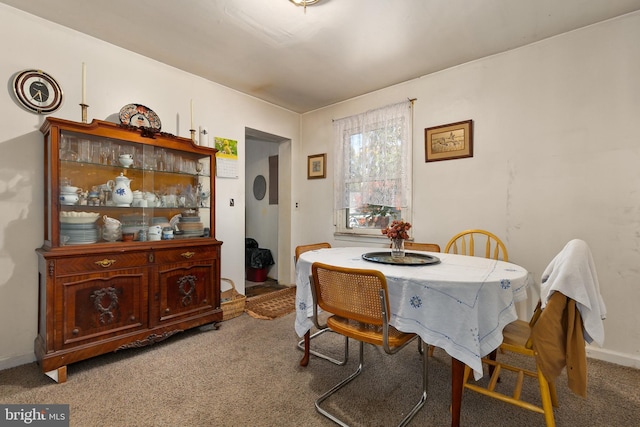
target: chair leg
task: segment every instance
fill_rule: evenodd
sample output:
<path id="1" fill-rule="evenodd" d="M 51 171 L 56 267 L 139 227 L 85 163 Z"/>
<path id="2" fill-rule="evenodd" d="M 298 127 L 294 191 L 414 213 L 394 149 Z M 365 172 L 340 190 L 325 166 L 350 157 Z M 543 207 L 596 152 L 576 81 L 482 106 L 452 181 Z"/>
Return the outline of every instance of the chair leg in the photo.
<path id="1" fill-rule="evenodd" d="M 348 425 L 322 408 L 321 408 L 320 404 L 361 374 L 364 363 L 364 342 L 360 341 L 359 344 L 359 364 L 357 369 L 349 376 L 319 397 L 315 403 L 316 410 L 339 425 L 344 427 L 348 427 Z M 423 361 L 422 392 L 419 400 L 410 411 L 403 419 L 397 427 L 403 427 L 407 425 L 415 415 L 424 405 L 427 399 L 428 377 L 428 357 L 425 353 L 422 357 Z"/>
<path id="2" fill-rule="evenodd" d="M 422 370 L 422 391 L 420 399 L 404 419 L 400 422 L 399 427 L 403 427 L 407 425 L 418 411 L 423 407 L 425 403 L 427 398 L 428 378 L 428 364 L 429 356 L 426 354 L 422 354 L 423 363 Z M 432 349 L 432 346 L 428 346 L 429 349 Z M 419 338 L 420 342 L 423 341 Z M 419 346 L 422 347 L 422 345 Z"/>
<path id="3" fill-rule="evenodd" d="M 554 382 L 550 382 L 549 385 L 550 394 L 553 407 L 559 407 L 558 399 L 555 384 Z"/>
<path id="4" fill-rule="evenodd" d="M 308 353 L 320 358 L 327 360 L 337 365 L 342 366 L 346 364 L 348 360 L 348 337 L 344 336 L 344 355 L 342 360 L 336 359 L 324 354 L 317 351 L 308 349 Z M 310 336 L 309 340 L 310 340 L 326 332 L 334 332 L 329 328 L 325 328 L 316 332 Z M 297 343 L 297 348 L 302 351 L 306 353 L 307 349 L 305 349 L 305 338 Z"/>
<path id="5" fill-rule="evenodd" d="M 360 341 L 359 344 L 359 364 L 357 369 L 349 376 L 333 387 L 318 398 L 315 402 L 315 406 L 317 411 L 326 417 L 330 419 L 339 425 L 345 427 L 350 427 L 336 417 L 325 410 L 320 406 L 321 403 L 358 376 L 362 371 L 363 366 L 364 362 L 364 342 Z"/>
<path id="6" fill-rule="evenodd" d="M 550 390 L 552 387 L 554 391 L 553 395 L 555 395 L 555 385 L 551 386 L 550 385 L 540 370 L 538 368 L 538 378 L 540 390 L 542 404 L 542 408 L 544 412 L 545 421 L 547 427 L 555 427 L 555 423 L 553 409 L 553 398 Z M 557 405 L 557 395 L 555 398 Z"/>
<path id="7" fill-rule="evenodd" d="M 487 357 L 488 359 L 495 362 L 497 358 L 497 355 L 498 349 L 494 349 Z M 489 376 L 492 377 L 495 369 L 495 365 L 491 364 L 488 365 L 489 372 Z M 500 382 L 500 378 L 498 378 L 496 382 Z"/>

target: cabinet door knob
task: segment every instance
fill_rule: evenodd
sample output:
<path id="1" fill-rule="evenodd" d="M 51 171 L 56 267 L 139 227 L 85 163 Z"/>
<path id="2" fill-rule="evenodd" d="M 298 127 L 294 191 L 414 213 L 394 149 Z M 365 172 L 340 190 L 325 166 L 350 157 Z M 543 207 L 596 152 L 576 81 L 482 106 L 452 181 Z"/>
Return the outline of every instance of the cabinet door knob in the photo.
<path id="1" fill-rule="evenodd" d="M 130 321 L 135 321 L 136 320 L 135 316 L 131 315 L 133 316 L 130 316 Z"/>
<path id="2" fill-rule="evenodd" d="M 77 335 L 79 333 L 79 329 L 77 328 L 76 328 L 72 330 L 72 334 L 75 335 Z"/>
<path id="3" fill-rule="evenodd" d="M 195 254 L 195 252 L 185 252 L 181 254 L 181 256 L 187 259 L 188 259 L 194 256 Z"/>
<path id="4" fill-rule="evenodd" d="M 170 311 L 170 308 L 166 308 L 165 311 L 165 313 L 170 313 L 171 309 Z"/>
<path id="5" fill-rule="evenodd" d="M 117 261 L 113 259 L 106 259 L 105 257 L 105 259 L 98 261 L 95 262 L 95 264 L 104 268 L 106 268 L 111 266 Z"/>

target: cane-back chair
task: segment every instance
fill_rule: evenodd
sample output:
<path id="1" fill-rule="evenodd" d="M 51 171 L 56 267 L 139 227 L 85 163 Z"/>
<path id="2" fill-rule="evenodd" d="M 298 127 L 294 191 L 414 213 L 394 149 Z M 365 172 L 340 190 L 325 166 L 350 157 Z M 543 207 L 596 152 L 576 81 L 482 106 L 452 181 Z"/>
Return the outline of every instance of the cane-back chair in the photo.
<path id="1" fill-rule="evenodd" d="M 344 365 L 348 360 L 348 337 L 344 337 L 344 352 L 342 359 L 338 359 L 314 349 L 310 349 L 311 343 L 310 345 L 311 340 L 327 332 L 332 332 L 329 328 L 324 327 L 318 330 L 309 336 L 304 338 L 297 343 L 297 348 L 305 353 L 304 358 L 308 360 L 308 355 L 310 354 L 338 365 Z M 294 260 L 296 264 L 301 254 L 308 251 L 326 248 L 331 248 L 330 244 L 326 242 L 316 243 L 297 246 L 295 250 L 295 256 Z M 302 363 L 306 365 L 306 361 Z"/>
<path id="2" fill-rule="evenodd" d="M 404 246 L 405 250 L 412 250 L 432 252 L 440 252 L 441 250 L 440 245 L 433 243 L 421 243 L 408 241 L 404 241 Z"/>
<path id="3" fill-rule="evenodd" d="M 385 276 L 377 270 L 357 269 L 338 267 L 315 262 L 312 266 L 312 289 L 314 300 L 314 322 L 318 322 L 317 307 L 332 314 L 327 320 L 327 326 L 338 333 L 359 341 L 359 366 L 353 373 L 319 397 L 315 403 L 317 411 L 342 426 L 346 424 L 321 406 L 324 401 L 361 374 L 364 362 L 364 344 L 368 343 L 382 347 L 387 354 L 395 354 L 413 340 L 417 338 L 420 349 L 421 339 L 415 334 L 401 332 L 389 324 L 390 316 L 387 283 Z M 426 401 L 427 391 L 428 358 L 423 354 L 422 379 L 422 390 L 418 401 L 398 425 L 405 426 L 422 407 Z"/>

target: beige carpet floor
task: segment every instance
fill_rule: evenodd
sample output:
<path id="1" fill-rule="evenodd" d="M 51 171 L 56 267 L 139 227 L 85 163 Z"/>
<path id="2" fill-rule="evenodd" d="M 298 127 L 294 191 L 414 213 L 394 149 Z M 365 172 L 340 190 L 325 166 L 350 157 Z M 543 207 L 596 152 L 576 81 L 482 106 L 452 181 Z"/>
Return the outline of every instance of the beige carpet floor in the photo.
<path id="1" fill-rule="evenodd" d="M 179 334 L 153 346 L 110 353 L 68 366 L 68 382 L 58 385 L 42 374 L 35 362 L 0 372 L 0 403 L 35 404 L 65 403 L 70 405 L 71 426 L 140 427 L 171 426 L 198 427 L 275 427 L 285 426 L 330 427 L 336 425 L 316 412 L 313 400 L 357 368 L 357 345 L 350 346 L 350 358 L 347 366 L 339 367 L 313 357 L 307 368 L 299 367 L 301 352 L 294 348 L 298 338 L 293 329 L 295 313 L 269 321 L 257 320 L 245 314 L 221 323 L 219 330 L 196 329 Z M 364 372 L 353 384 L 325 403 L 354 426 L 379 427 L 395 425 L 417 397 L 419 390 L 420 355 L 413 343 L 392 357 L 375 347 L 366 345 Z M 554 410 L 558 427 L 589 426 L 637 427 L 640 416 L 640 371 L 590 359 L 588 363 L 588 387 L 586 400 L 568 391 L 564 374 L 557 382 L 560 408 Z M 512 426 L 544 426 L 543 416 L 465 391 L 461 415 L 463 426 L 493 427 Z M 437 349 L 429 362 L 429 396 L 425 406 L 412 421 L 411 426 L 450 426 L 450 358 L 441 349 Z M 312 344 L 336 355 L 340 354 L 342 340 L 334 334 L 324 334 Z M 531 398 L 537 395 L 536 389 L 525 384 L 524 393 Z"/>

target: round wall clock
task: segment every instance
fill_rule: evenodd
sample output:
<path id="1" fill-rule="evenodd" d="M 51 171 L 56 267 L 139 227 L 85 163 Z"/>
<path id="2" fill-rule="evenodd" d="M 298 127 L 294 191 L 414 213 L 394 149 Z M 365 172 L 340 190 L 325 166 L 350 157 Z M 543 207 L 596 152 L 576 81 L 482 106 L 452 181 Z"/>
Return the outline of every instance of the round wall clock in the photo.
<path id="1" fill-rule="evenodd" d="M 29 69 L 17 73 L 13 82 L 13 87 L 16 98 L 22 106 L 29 111 L 39 114 L 48 114 L 54 112 L 62 105 L 63 99 L 63 92 L 57 81 L 50 75 L 40 70 L 33 69 Z"/>

